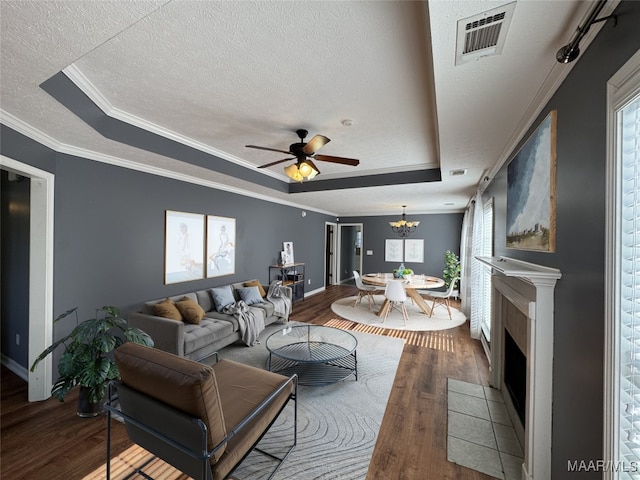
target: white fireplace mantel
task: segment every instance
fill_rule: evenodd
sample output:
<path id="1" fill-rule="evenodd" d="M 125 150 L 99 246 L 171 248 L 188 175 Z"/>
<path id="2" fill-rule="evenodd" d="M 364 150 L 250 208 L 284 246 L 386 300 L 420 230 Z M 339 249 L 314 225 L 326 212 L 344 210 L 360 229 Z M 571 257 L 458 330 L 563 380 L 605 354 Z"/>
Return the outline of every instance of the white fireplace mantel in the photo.
<path id="1" fill-rule="evenodd" d="M 523 480 L 541 480 L 551 478 L 551 465 L 553 356 L 554 304 L 554 291 L 557 280 L 561 278 L 561 272 L 557 269 L 505 257 L 476 257 L 480 262 L 492 268 L 493 304 L 491 355 L 491 385 L 503 391 L 503 396 L 508 396 L 503 388 L 504 368 L 504 325 L 501 297 L 505 298 L 526 316 L 527 320 L 526 354 L 527 358 L 527 393 L 525 413 Z"/>

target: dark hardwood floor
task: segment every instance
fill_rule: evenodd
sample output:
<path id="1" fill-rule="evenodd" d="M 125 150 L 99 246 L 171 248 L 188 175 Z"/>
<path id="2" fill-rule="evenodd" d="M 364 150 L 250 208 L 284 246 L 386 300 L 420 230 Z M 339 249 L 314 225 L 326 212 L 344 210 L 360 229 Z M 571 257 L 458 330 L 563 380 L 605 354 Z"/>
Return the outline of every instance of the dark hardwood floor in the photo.
<path id="1" fill-rule="evenodd" d="M 488 385 L 488 364 L 480 343 L 469 338 L 468 323 L 456 328 L 440 332 L 423 332 L 417 335 L 423 339 L 405 345 L 366 480 L 419 480 L 430 479 L 487 480 L 493 478 L 450 463 L 446 459 L 447 406 L 446 385 L 448 377 Z M 42 402 L 28 403 L 26 383 L 3 366 L 1 371 L 0 456 L 0 478 L 7 479 L 80 479 L 105 463 L 106 423 L 104 417 L 81 419 L 75 415 L 77 392 L 73 392 L 63 404 L 52 398 Z M 354 286 L 333 286 L 294 305 L 292 320 L 324 325 L 335 317 L 329 306 L 334 300 L 357 293 Z M 131 445 L 121 424 L 113 427 L 114 453 L 118 453 Z M 341 328 L 357 328 L 357 324 L 341 321 Z"/>

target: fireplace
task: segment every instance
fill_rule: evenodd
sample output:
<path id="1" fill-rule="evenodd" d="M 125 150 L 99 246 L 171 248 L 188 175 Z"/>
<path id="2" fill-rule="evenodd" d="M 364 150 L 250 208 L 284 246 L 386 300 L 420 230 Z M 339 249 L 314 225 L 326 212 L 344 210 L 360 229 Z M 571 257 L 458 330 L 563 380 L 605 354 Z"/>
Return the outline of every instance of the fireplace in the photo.
<path id="1" fill-rule="evenodd" d="M 559 270 L 504 257 L 496 258 L 476 257 L 484 264 L 492 268 L 493 313 L 491 327 L 492 335 L 490 384 L 501 391 L 518 435 L 522 439 L 524 454 L 522 480 L 545 480 L 551 477 L 551 454 L 552 448 L 551 421 L 552 417 L 554 294 L 555 283 L 562 276 Z"/>
<path id="2" fill-rule="evenodd" d="M 526 386 L 526 357 L 520 349 L 507 329 L 505 329 L 504 336 L 504 384 L 512 402 L 514 410 L 519 418 L 524 429 L 525 427 Z"/>

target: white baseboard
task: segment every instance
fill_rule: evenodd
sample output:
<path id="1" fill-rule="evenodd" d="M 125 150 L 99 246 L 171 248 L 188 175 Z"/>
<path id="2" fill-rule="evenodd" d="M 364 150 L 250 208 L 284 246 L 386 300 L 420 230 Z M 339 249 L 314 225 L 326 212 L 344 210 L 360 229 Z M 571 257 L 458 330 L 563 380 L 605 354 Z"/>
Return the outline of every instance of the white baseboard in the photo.
<path id="1" fill-rule="evenodd" d="M 27 382 L 28 382 L 28 369 L 24 367 L 8 357 L 0 353 L 0 359 L 1 363 L 14 373 Z"/>
<path id="2" fill-rule="evenodd" d="M 315 290 L 307 292 L 305 292 L 304 297 L 305 298 L 307 298 L 309 296 L 311 296 L 322 292 L 325 291 L 326 288 L 324 286 Z"/>

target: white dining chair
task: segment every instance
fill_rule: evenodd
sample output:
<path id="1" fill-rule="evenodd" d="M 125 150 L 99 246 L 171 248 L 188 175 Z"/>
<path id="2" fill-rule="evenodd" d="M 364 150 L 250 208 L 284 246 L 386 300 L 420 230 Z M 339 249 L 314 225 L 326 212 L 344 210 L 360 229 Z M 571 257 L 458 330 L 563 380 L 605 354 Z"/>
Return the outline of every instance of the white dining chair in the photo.
<path id="1" fill-rule="evenodd" d="M 383 324 L 393 307 L 402 313 L 405 326 L 407 325 L 408 315 L 405 303 L 407 299 L 407 295 L 403 284 L 401 280 L 389 280 L 386 285 L 385 292 L 385 296 L 388 301 L 386 302 L 384 310 L 382 314 L 382 322 Z"/>
<path id="2" fill-rule="evenodd" d="M 457 282 L 458 278 L 453 278 L 448 288 L 445 292 L 420 291 L 421 294 L 425 294 L 427 298 L 425 299 L 433 299 L 433 304 L 431 309 L 430 318 L 431 318 L 436 305 L 442 305 L 446 307 L 449 315 L 450 320 L 452 320 L 452 315 L 451 313 L 449 299 L 453 296 L 454 292 L 454 287 Z"/>
<path id="3" fill-rule="evenodd" d="M 361 278 L 358 272 L 354 269 L 353 273 L 356 285 L 358 289 L 358 295 L 356 299 L 354 304 L 354 308 L 361 302 L 362 298 L 366 296 L 369 304 L 369 309 L 372 310 L 372 303 L 375 304 L 375 300 L 373 295 L 383 292 L 379 288 L 373 285 L 367 285 L 363 283 Z"/>

